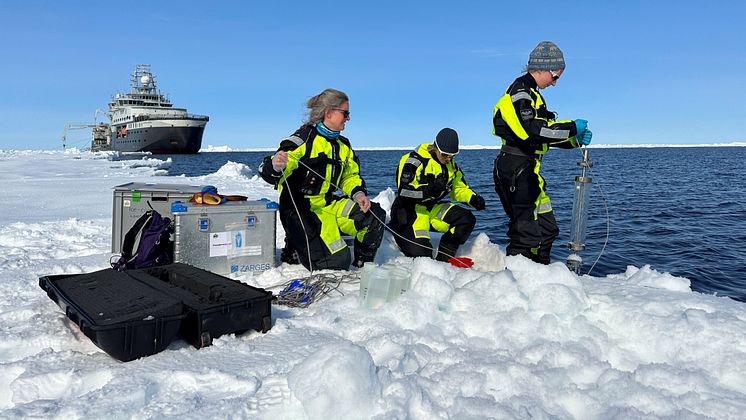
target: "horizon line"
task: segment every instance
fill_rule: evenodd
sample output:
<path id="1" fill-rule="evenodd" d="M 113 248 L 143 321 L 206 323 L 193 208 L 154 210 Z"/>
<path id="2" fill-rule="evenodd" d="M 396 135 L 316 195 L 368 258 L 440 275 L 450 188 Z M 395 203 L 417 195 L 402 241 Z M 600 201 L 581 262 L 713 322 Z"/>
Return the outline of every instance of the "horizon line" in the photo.
<path id="1" fill-rule="evenodd" d="M 641 144 L 602 144 L 586 146 L 589 149 L 620 148 L 686 148 L 709 147 L 746 147 L 746 142 L 738 141 L 737 142 L 708 144 L 704 143 L 698 144 L 651 144 L 647 143 Z M 235 148 L 225 145 L 219 146 L 209 145 L 198 150 L 201 153 L 224 152 L 256 152 L 275 151 L 276 148 L 263 147 L 259 148 Z M 44 152 L 91 151 L 87 148 L 70 147 L 65 149 L 15 149 L 11 148 L 7 149 L 0 148 L 0 153 L 33 151 Z M 387 150 L 398 151 L 414 150 L 417 146 L 369 146 L 355 147 L 354 150 L 367 151 L 383 151 Z M 463 150 L 496 150 L 501 148 L 501 145 L 463 145 L 459 148 Z M 150 152 L 118 152 L 121 153 L 143 153 L 150 154 Z M 104 152 L 117 152 L 109 150 Z"/>

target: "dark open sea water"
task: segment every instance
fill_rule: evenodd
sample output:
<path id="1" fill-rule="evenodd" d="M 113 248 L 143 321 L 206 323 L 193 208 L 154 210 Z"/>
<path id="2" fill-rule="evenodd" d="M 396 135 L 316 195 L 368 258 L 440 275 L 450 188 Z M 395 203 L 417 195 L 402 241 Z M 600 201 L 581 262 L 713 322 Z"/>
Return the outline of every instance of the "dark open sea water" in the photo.
<path id="1" fill-rule="evenodd" d="M 587 271 L 599 255 L 607 235 L 607 218 L 604 202 L 605 196 L 610 230 L 607 246 L 591 274 L 595 276 L 624 272 L 628 265 L 641 266 L 649 263 L 654 269 L 690 279 L 694 290 L 746 300 L 746 181 L 741 171 L 746 157 L 746 147 L 675 148 L 624 148 L 590 149 L 590 158 L 594 165 L 590 174 L 594 181 L 588 220 L 587 249 L 581 253 Z M 553 248 L 553 260 L 566 261 L 575 177 L 581 173 L 577 163 L 581 158 L 580 150 L 552 150 L 548 152 L 541 165 L 561 233 Z M 476 213 L 477 223 L 474 234 L 483 232 L 504 249 L 506 244 L 507 221 L 493 186 L 491 173 L 497 149 L 463 150 L 456 158 L 472 188 L 485 197 L 488 209 Z M 256 171 L 261 160 L 269 152 L 218 152 L 193 155 L 170 155 L 173 161 L 169 174 L 176 175 L 199 176 L 215 172 L 228 161 L 244 163 Z M 400 157 L 405 151 L 359 151 L 362 171 L 372 198 L 384 188 L 395 187 L 394 173 Z M 597 186 L 603 189 L 603 196 Z"/>

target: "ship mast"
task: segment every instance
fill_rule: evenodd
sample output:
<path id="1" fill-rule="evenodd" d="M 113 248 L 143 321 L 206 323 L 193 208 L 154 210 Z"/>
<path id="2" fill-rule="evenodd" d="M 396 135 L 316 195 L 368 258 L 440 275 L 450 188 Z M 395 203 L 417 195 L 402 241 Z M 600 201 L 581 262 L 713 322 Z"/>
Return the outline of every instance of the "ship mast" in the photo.
<path id="1" fill-rule="evenodd" d="M 131 83 L 132 93 L 158 95 L 159 93 L 156 86 L 156 81 L 151 69 L 151 65 L 147 64 L 138 64 L 135 71 L 131 76 Z"/>

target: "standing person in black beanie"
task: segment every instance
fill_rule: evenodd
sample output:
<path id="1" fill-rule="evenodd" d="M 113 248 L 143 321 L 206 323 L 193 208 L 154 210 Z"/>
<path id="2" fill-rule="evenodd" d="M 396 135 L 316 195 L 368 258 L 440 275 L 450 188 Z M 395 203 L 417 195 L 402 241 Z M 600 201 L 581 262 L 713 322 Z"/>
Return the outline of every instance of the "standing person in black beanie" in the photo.
<path id="1" fill-rule="evenodd" d="M 506 250 L 507 255 L 522 255 L 538 263 L 549 264 L 552 245 L 559 233 L 550 200 L 546 193 L 546 182 L 540 174 L 541 159 L 550 147 L 569 149 L 589 145 L 592 136 L 587 120 L 557 120 L 557 114 L 548 110 L 544 98 L 538 91 L 556 84 L 566 68 L 562 51 L 551 41 L 542 41 L 531 51 L 525 74 L 515 80 L 494 107 L 493 120 L 493 134 L 502 138 L 502 148 L 495 161 L 493 175 L 496 191 L 509 218 L 508 243 Z"/>
<path id="2" fill-rule="evenodd" d="M 427 256 L 433 257 L 430 231 L 443 232 L 435 259 L 442 261 L 446 261 L 455 256 L 458 249 L 469 237 L 474 227 L 476 220 L 471 211 L 448 201 L 442 201 L 448 194 L 454 200 L 471 206 L 478 210 L 485 209 L 485 201 L 468 186 L 460 169 L 453 159 L 459 151 L 459 140 L 456 131 L 450 128 L 444 128 L 438 133 L 434 142 L 421 144 L 415 151 L 405 154 L 400 160 L 397 173 L 398 194 L 392 206 L 390 227 L 398 234 L 393 236 L 404 255 L 411 257 Z"/>

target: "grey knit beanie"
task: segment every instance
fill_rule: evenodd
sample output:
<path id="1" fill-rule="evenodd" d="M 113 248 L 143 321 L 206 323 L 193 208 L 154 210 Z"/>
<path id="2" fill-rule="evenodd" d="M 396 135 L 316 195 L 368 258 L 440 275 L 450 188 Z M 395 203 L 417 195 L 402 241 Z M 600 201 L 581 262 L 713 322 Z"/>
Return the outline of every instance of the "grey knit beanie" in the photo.
<path id="1" fill-rule="evenodd" d="M 565 70 L 565 63 L 563 54 L 556 44 L 550 41 L 541 41 L 530 54 L 528 63 L 527 70 Z"/>

